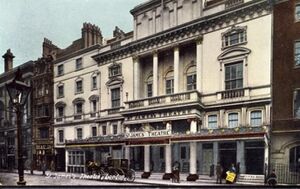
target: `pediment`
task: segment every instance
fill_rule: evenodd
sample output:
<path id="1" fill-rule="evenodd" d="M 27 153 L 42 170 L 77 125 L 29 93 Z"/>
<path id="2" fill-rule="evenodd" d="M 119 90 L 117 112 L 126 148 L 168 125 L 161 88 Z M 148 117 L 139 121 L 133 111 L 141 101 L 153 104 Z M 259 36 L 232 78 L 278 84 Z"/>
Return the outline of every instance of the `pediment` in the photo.
<path id="1" fill-rule="evenodd" d="M 107 86 L 118 85 L 119 84 L 123 84 L 124 82 L 124 80 L 123 79 L 118 77 L 113 77 L 115 78 L 112 78 L 107 82 L 106 83 Z"/>
<path id="2" fill-rule="evenodd" d="M 218 60 L 222 60 L 236 57 L 243 56 L 247 55 L 251 53 L 251 50 L 247 48 L 241 47 L 237 47 L 235 48 L 231 48 L 223 52 L 223 53 L 218 56 Z"/>

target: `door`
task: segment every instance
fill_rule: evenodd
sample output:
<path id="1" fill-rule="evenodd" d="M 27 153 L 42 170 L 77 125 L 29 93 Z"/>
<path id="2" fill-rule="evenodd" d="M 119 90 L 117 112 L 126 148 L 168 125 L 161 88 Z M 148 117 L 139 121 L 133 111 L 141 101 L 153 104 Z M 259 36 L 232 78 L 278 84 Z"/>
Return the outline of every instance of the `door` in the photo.
<path id="1" fill-rule="evenodd" d="M 203 149 L 202 162 L 202 174 L 209 175 L 210 173 L 210 167 L 213 163 L 213 149 Z"/>

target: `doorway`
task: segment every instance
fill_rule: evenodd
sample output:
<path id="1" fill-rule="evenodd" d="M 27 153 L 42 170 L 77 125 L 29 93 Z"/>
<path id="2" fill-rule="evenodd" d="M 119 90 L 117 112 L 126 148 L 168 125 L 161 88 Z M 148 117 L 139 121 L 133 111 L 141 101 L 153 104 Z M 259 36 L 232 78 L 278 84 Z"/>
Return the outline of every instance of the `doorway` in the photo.
<path id="1" fill-rule="evenodd" d="M 222 166 L 224 171 L 223 174 L 230 169 L 233 163 L 236 168 L 236 143 L 234 142 L 229 142 L 227 143 L 221 143 L 219 144 L 220 160 L 220 165 Z"/>
<path id="2" fill-rule="evenodd" d="M 246 162 L 245 160 L 246 168 L 246 174 L 264 174 L 264 143 L 263 141 L 259 141 L 257 142 L 247 142 L 246 141 L 245 146 Z"/>

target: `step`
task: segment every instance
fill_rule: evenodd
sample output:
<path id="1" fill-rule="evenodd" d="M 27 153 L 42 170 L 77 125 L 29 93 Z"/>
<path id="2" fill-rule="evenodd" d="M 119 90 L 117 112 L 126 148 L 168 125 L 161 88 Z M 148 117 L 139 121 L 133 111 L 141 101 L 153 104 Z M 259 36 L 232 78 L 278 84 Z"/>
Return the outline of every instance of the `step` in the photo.
<path id="1" fill-rule="evenodd" d="M 240 174 L 238 177 L 237 182 L 242 183 L 251 183 L 260 184 L 264 184 L 265 178 L 265 176 L 264 175 L 260 175 L 244 174 Z"/>

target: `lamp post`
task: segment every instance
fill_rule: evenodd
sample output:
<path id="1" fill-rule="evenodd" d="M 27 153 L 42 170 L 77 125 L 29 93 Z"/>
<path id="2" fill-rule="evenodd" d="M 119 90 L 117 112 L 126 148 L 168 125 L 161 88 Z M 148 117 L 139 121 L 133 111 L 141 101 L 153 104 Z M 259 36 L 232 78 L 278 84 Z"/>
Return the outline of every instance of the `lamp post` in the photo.
<path id="1" fill-rule="evenodd" d="M 10 82 L 6 84 L 6 88 L 10 98 L 10 102 L 12 105 L 13 109 L 16 114 L 17 120 L 17 147 L 18 171 L 19 179 L 17 182 L 18 185 L 26 185 L 26 181 L 24 179 L 24 168 L 23 155 L 22 148 L 23 144 L 22 129 L 21 127 L 22 123 L 22 109 L 26 103 L 27 101 L 28 96 L 31 90 L 31 87 L 23 82 L 22 78 L 22 74 L 20 68 L 19 68 L 15 74 L 15 75 L 14 79 Z"/>

